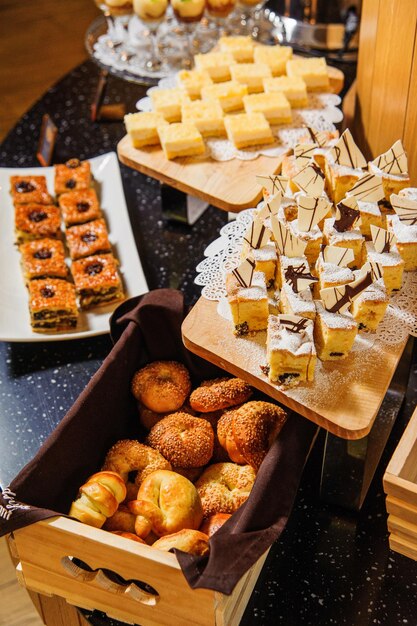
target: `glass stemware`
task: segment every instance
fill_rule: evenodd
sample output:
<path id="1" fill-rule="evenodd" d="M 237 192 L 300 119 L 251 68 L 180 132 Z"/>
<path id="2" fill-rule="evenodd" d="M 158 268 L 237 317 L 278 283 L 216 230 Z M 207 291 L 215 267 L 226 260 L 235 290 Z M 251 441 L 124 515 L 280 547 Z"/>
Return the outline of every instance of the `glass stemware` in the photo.
<path id="1" fill-rule="evenodd" d="M 233 16 L 233 34 L 240 35 L 248 35 L 257 38 L 258 29 L 257 28 L 257 16 L 265 4 L 267 0 L 237 0 L 237 5 L 236 10 Z"/>
<path id="2" fill-rule="evenodd" d="M 146 70 L 150 72 L 155 72 L 161 69 L 163 62 L 159 54 L 157 39 L 157 34 L 160 24 L 164 20 L 168 5 L 168 0 L 133 0 L 133 8 L 134 12 L 149 31 L 149 35 L 151 46 L 150 55 L 145 61 L 143 65 Z"/>
<path id="3" fill-rule="evenodd" d="M 205 0 L 171 0 L 171 5 L 177 20 L 182 25 L 186 41 L 186 54 L 183 58 L 182 66 L 186 68 L 192 67 L 193 63 L 193 56 L 198 50 L 194 49 L 193 35 L 195 30 L 196 24 L 202 19 L 205 8 Z"/>
<path id="4" fill-rule="evenodd" d="M 227 28 L 227 21 L 226 19 L 234 9 L 236 5 L 236 0 L 206 0 L 206 7 L 207 13 L 213 26 L 213 34 L 217 41 L 220 36 L 224 36 L 230 34 Z"/>
<path id="5" fill-rule="evenodd" d="M 109 39 L 108 44 L 117 54 L 122 55 L 125 53 L 123 46 L 127 41 L 128 37 L 128 26 L 133 10 L 132 0 L 94 0 L 95 4 L 103 13 L 106 20 Z"/>

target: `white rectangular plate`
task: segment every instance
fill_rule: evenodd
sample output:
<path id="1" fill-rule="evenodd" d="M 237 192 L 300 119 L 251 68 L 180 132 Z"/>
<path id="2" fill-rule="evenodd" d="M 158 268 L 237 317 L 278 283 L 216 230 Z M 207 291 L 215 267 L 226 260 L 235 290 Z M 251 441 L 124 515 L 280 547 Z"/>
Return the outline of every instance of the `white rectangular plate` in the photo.
<path id="1" fill-rule="evenodd" d="M 31 328 L 28 304 L 28 297 L 20 266 L 20 254 L 14 242 L 14 208 L 9 192 L 11 175 L 45 175 L 49 192 L 53 194 L 54 167 L 40 167 L 38 168 L 0 168 L 0 341 L 16 342 L 52 341 L 74 339 L 104 334 L 109 332 L 109 319 L 112 312 L 120 302 L 101 307 L 97 307 L 87 312 L 80 312 L 77 328 L 72 331 L 56 333 L 34 333 Z M 127 298 L 145 293 L 148 289 L 132 232 L 124 195 L 118 161 L 116 153 L 112 152 L 90 159 L 92 171 L 115 255 L 118 259 L 125 292 Z"/>

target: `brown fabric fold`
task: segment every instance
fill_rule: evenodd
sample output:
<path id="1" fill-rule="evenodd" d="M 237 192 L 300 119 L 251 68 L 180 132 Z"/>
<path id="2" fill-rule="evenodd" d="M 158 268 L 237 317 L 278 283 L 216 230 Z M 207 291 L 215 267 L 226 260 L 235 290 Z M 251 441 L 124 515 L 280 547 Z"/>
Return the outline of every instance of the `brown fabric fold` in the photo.
<path id="1" fill-rule="evenodd" d="M 180 292 L 162 288 L 119 305 L 111 320 L 111 335 L 115 344 L 109 355 L 75 403 L 32 460 L 22 470 L 0 497 L 0 536 L 24 526 L 49 517 L 67 513 L 80 485 L 101 466 L 107 451 L 116 440 L 123 438 L 142 438 L 135 400 L 130 392 L 130 382 L 135 371 L 147 362 L 158 359 L 180 360 L 189 368 L 195 385 L 203 379 L 224 375 L 223 371 L 187 351 L 181 340 L 181 326 L 185 313 L 183 297 Z M 178 560 L 189 583 L 193 588 L 205 587 L 229 594 L 241 577 L 279 536 L 283 529 L 290 513 L 304 465 L 317 427 L 297 415 L 291 415 L 261 467 L 249 499 L 218 532 L 210 541 L 211 550 L 209 558 L 196 557 L 176 551 Z"/>

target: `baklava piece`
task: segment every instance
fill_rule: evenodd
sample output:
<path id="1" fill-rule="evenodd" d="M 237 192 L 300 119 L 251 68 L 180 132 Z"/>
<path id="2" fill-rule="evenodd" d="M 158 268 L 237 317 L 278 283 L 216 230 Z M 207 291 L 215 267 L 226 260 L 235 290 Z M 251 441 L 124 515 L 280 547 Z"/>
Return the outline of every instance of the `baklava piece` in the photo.
<path id="1" fill-rule="evenodd" d="M 264 144 L 269 144 L 274 142 L 274 137 L 268 122 L 262 113 L 254 113 L 252 114 L 239 114 L 225 117 L 225 125 L 228 138 L 234 144 L 237 149 Z"/>
<path id="2" fill-rule="evenodd" d="M 29 295 L 29 308 L 30 312 L 32 329 L 36 332 L 52 332 L 70 330 L 76 327 L 77 323 L 78 313 L 76 301 L 75 288 L 73 284 L 67 281 L 53 278 L 48 278 L 30 281 L 28 285 Z"/>
<path id="3" fill-rule="evenodd" d="M 68 273 L 68 268 L 65 262 L 65 251 L 62 241 L 48 238 L 26 242 L 20 245 L 21 261 L 24 277 L 27 282 L 34 279 L 55 278 L 67 279 Z"/>
<path id="4" fill-rule="evenodd" d="M 239 83 L 246 85 L 248 89 L 248 93 L 258 93 L 263 92 L 263 80 L 267 78 L 271 77 L 271 71 L 267 64 L 261 63 L 239 63 L 231 66 L 230 69 L 231 79 Z"/>
<path id="5" fill-rule="evenodd" d="M 291 123 L 292 119 L 291 108 L 290 104 L 283 93 L 272 93 L 268 94 L 264 93 L 254 94 L 244 96 L 243 101 L 245 110 L 247 114 L 258 113 L 263 113 L 270 124 L 282 124 Z"/>
<path id="6" fill-rule="evenodd" d="M 185 122 L 181 123 L 177 123 L 162 127 L 158 130 L 162 147 L 165 155 L 167 159 L 173 159 L 177 157 L 193 156 L 197 156 L 205 153 L 205 145 L 201 134 L 195 125 L 190 122 Z"/>
<path id="7" fill-rule="evenodd" d="M 121 300 L 125 297 L 121 280 L 117 268 L 117 262 L 112 254 L 102 254 L 88 257 L 73 262 L 71 269 L 75 285 L 81 308 L 86 309 L 95 306 Z"/>
<path id="8" fill-rule="evenodd" d="M 55 174 L 55 193 L 58 195 L 67 191 L 77 189 L 86 189 L 90 187 L 92 183 L 91 168 L 89 161 L 81 161 L 76 158 L 72 158 L 64 164 L 59 164 L 54 166 Z"/>
<path id="9" fill-rule="evenodd" d="M 88 189 L 71 191 L 64 193 L 59 196 L 59 204 L 64 222 L 66 227 L 82 224 L 100 218 L 102 214 L 96 192 L 92 187 Z"/>
<path id="10" fill-rule="evenodd" d="M 34 176 L 29 175 L 25 176 L 10 176 L 10 191 L 12 198 L 14 204 L 45 204 L 47 205 L 52 203 L 52 198 L 48 192 L 47 187 L 46 178 L 43 176 Z"/>
<path id="11" fill-rule="evenodd" d="M 157 130 L 158 126 L 169 124 L 161 112 L 140 112 L 138 113 L 132 113 L 125 116 L 124 119 L 126 130 L 130 137 L 133 145 L 135 148 L 139 148 L 150 145 L 159 145 L 160 142 Z"/>
<path id="12" fill-rule="evenodd" d="M 34 204 L 17 204 L 15 207 L 15 229 L 17 244 L 36 239 L 49 238 L 61 238 L 61 218 L 59 208 L 54 205 Z"/>
<path id="13" fill-rule="evenodd" d="M 293 386 L 301 382 L 308 382 L 313 380 L 315 367 L 317 359 L 313 338 L 313 324 L 312 320 L 297 316 L 276 315 L 270 315 L 268 319 L 267 338 L 267 355 L 269 380 L 288 386 Z"/>
<path id="14" fill-rule="evenodd" d="M 231 310 L 234 327 L 234 331 L 237 336 L 244 335 L 254 331 L 263 330 L 267 328 L 268 313 L 268 297 L 265 276 L 262 272 L 254 272 L 252 281 L 250 286 L 243 286 L 232 272 L 226 275 L 226 287 L 227 297 Z"/>
<path id="15" fill-rule="evenodd" d="M 358 331 L 358 325 L 350 313 L 346 313 L 330 312 L 325 309 L 321 301 L 316 301 L 316 316 L 314 326 L 314 339 L 318 357 L 323 361 L 343 359 L 347 357 L 352 347 Z"/>
<path id="16" fill-rule="evenodd" d="M 74 260 L 100 253 L 111 252 L 111 245 L 108 238 L 108 233 L 104 219 L 99 219 L 88 223 L 71 227 L 66 230 L 66 239 L 71 259 Z"/>
<path id="17" fill-rule="evenodd" d="M 254 59 L 255 63 L 266 64 L 270 69 L 273 76 L 280 76 L 285 74 L 287 61 L 292 58 L 293 51 L 291 47 L 287 46 L 281 46 L 277 45 L 273 46 L 267 45 L 257 45 L 254 50 Z"/>

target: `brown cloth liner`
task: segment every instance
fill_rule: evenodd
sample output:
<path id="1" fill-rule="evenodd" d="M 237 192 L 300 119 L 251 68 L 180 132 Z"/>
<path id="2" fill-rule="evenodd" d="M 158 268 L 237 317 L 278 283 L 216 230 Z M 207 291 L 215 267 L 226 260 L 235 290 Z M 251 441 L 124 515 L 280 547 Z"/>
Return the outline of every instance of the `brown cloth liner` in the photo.
<path id="1" fill-rule="evenodd" d="M 224 375 L 223 371 L 189 352 L 181 341 L 181 325 L 185 313 L 182 293 L 174 290 L 160 289 L 130 300 L 119 306 L 111 319 L 111 333 L 115 346 L 70 410 L 33 458 L 0 496 L 0 536 L 40 520 L 67 512 L 81 484 L 101 467 L 106 452 L 115 441 L 122 438 L 137 438 L 141 436 L 135 401 L 130 392 L 130 381 L 135 371 L 146 362 L 159 359 L 179 360 L 186 364 L 190 371 L 194 385 L 206 378 Z M 248 500 L 210 540 L 210 553 L 208 557 L 197 557 L 176 550 L 176 555 L 186 578 L 192 588 L 209 588 L 229 595 L 241 577 L 279 536 L 285 526 L 292 507 L 304 465 L 315 434 L 317 427 L 296 414 L 291 415 L 260 468 L 254 487 Z M 27 508 L 20 508 L 22 502 Z"/>

